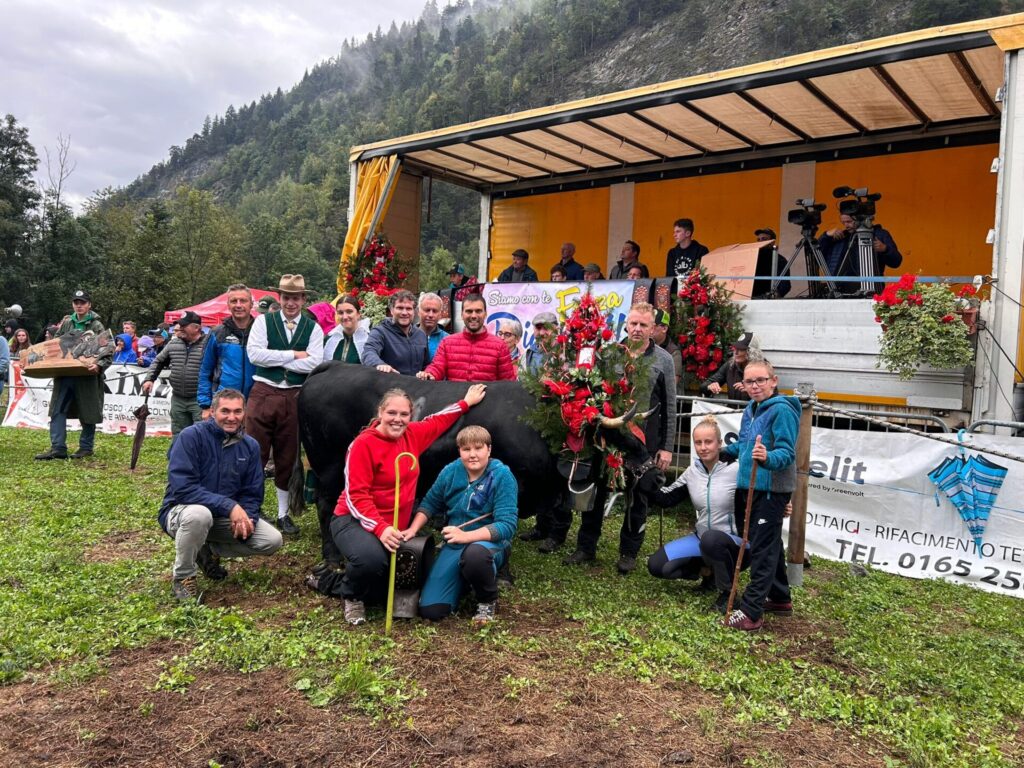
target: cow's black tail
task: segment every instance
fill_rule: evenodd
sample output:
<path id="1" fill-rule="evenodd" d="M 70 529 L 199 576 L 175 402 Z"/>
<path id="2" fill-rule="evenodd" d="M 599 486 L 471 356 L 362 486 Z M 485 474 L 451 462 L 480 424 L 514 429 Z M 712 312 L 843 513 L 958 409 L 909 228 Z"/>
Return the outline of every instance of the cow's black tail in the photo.
<path id="1" fill-rule="evenodd" d="M 305 499 L 304 495 L 305 485 L 305 474 L 302 457 L 302 447 L 300 442 L 299 448 L 296 454 L 296 461 L 288 485 L 288 514 L 294 517 L 302 514 L 305 509 Z"/>

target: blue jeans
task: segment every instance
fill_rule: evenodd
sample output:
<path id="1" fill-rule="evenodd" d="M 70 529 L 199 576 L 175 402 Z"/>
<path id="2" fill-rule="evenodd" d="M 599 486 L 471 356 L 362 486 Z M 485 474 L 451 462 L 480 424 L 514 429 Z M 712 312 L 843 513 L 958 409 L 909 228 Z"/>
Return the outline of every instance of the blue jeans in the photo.
<path id="1" fill-rule="evenodd" d="M 67 414 L 74 402 L 76 391 L 72 380 L 61 387 L 59 399 L 54 406 L 54 414 L 51 418 L 49 427 L 51 447 L 52 450 L 66 452 Z M 79 451 L 93 451 L 96 428 L 96 424 L 83 424 L 79 441 Z"/>

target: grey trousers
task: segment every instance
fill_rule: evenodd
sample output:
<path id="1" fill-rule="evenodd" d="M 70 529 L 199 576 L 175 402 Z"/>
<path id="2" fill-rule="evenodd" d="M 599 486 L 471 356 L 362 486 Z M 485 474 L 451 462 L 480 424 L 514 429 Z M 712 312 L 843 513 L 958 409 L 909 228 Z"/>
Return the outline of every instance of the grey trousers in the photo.
<path id="1" fill-rule="evenodd" d="M 195 397 L 188 399 L 172 395 L 170 410 L 171 429 L 174 437 L 185 428 L 201 421 L 202 417 L 202 410 Z"/>
<path id="2" fill-rule="evenodd" d="M 278 550 L 283 544 L 282 535 L 274 526 L 261 519 L 257 521 L 253 532 L 246 541 L 233 537 L 229 518 L 215 517 L 207 507 L 200 505 L 177 505 L 168 511 L 166 519 L 167 533 L 175 539 L 176 554 L 172 574 L 174 580 L 181 580 L 195 575 L 197 571 L 196 555 L 204 544 L 209 543 L 214 555 L 229 557 L 268 556 Z"/>

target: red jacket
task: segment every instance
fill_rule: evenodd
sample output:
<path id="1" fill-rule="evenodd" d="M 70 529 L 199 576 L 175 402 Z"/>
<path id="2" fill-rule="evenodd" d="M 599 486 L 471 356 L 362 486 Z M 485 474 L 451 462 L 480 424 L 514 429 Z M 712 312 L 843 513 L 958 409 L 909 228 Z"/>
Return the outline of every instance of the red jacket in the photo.
<path id="1" fill-rule="evenodd" d="M 338 516 L 352 514 L 364 528 L 379 537 L 394 522 L 395 460 L 399 454 L 408 451 L 417 457 L 416 469 L 410 469 L 411 459 L 404 457 L 400 466 L 401 479 L 400 488 L 399 531 L 407 528 L 411 519 L 419 473 L 418 458 L 425 449 L 470 409 L 466 401 L 459 401 L 419 422 L 412 422 L 400 438 L 395 440 L 380 433 L 376 428 L 379 421 L 375 420 L 350 444 L 345 463 L 345 489 L 340 496 L 334 514 Z"/>
<path id="2" fill-rule="evenodd" d="M 432 362 L 424 370 L 438 380 L 483 382 L 501 380 L 516 380 L 516 372 L 507 346 L 501 339 L 485 330 L 479 333 L 472 334 L 465 330 L 460 333 L 450 335 L 442 339 Z"/>

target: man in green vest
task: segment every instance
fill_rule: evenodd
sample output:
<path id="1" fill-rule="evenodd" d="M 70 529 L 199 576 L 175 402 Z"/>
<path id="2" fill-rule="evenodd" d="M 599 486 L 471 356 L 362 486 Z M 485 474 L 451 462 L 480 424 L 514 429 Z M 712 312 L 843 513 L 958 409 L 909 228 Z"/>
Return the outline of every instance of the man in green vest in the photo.
<path id="1" fill-rule="evenodd" d="M 74 331 L 94 334 L 98 342 L 95 346 L 96 355 L 88 354 L 94 361 L 88 365 L 88 374 L 80 376 L 58 376 L 53 379 L 53 390 L 49 405 L 51 446 L 49 451 L 35 455 L 35 460 L 67 459 L 66 429 L 68 417 L 79 419 L 82 428 L 77 451 L 69 456 L 74 459 L 86 458 L 93 455 L 96 425 L 102 422 L 104 391 L 104 371 L 112 363 L 113 347 L 101 321 L 91 310 L 91 296 L 84 290 L 78 289 L 72 296 L 73 313 L 64 318 L 55 334 L 56 339 Z"/>
<path id="2" fill-rule="evenodd" d="M 279 287 L 281 310 L 257 316 L 252 325 L 246 350 L 250 361 L 255 367 L 245 418 L 245 431 L 259 443 L 263 465 L 268 461 L 272 448 L 274 460 L 274 477 L 278 506 L 277 526 L 285 535 L 296 535 L 300 530 L 288 514 L 288 486 L 297 457 L 299 444 L 297 402 L 300 389 L 308 374 L 322 362 L 324 341 L 322 328 L 309 315 L 302 312 L 306 302 L 307 292 L 303 276 L 287 274 L 281 276 Z"/>

